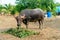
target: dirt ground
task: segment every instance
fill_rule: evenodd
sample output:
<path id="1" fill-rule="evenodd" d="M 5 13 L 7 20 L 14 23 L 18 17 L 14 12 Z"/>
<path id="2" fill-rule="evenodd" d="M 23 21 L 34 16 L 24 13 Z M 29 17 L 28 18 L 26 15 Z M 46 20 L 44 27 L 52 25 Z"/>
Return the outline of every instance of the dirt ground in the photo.
<path id="1" fill-rule="evenodd" d="M 33 35 L 23 38 L 19 38 L 9 34 L 4 34 L 0 33 L 0 40 L 60 40 L 60 16 L 56 16 L 58 17 L 53 17 L 49 19 L 45 18 L 43 26 L 43 29 L 42 30 L 38 29 L 39 27 L 38 26 L 38 22 L 34 23 L 33 21 L 32 23 L 30 22 L 28 26 L 29 26 L 28 29 L 31 30 L 38 32 L 40 32 L 40 34 L 38 35 Z M 0 32 L 3 31 L 4 31 L 10 28 L 16 28 L 17 26 L 16 25 L 16 21 L 14 17 L 12 16 L 0 16 Z M 22 28 L 26 28 L 24 24 L 22 22 Z"/>

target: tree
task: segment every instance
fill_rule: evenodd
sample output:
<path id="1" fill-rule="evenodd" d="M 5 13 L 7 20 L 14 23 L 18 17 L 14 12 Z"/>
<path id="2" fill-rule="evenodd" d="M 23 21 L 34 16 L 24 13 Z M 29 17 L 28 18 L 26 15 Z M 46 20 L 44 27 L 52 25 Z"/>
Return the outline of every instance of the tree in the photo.
<path id="1" fill-rule="evenodd" d="M 41 7 L 40 6 L 40 0 L 16 0 L 16 2 L 17 6 L 16 4 L 17 9 L 19 12 L 24 9 L 28 8 L 32 8 L 32 9 Z"/>
<path id="2" fill-rule="evenodd" d="M 55 8 L 55 4 L 53 0 L 41 0 L 40 4 L 41 4 L 42 7 L 40 8 L 44 9 L 44 7 L 46 11 L 47 10 L 51 11 Z"/>
<path id="3" fill-rule="evenodd" d="M 27 8 L 32 8 L 32 9 L 36 8 L 40 8 L 44 10 L 53 10 L 53 9 L 55 6 L 55 4 L 53 0 L 16 0 L 16 4 L 18 4 L 16 6 L 18 11 L 22 11 L 20 10 Z"/>

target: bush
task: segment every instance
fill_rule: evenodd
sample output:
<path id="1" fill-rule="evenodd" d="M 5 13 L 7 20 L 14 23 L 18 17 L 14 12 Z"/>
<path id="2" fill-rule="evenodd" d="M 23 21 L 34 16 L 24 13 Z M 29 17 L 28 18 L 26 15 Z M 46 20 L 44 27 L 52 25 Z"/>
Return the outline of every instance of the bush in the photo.
<path id="1" fill-rule="evenodd" d="M 52 15 L 55 16 L 57 15 L 56 12 L 52 12 Z"/>
<path id="2" fill-rule="evenodd" d="M 20 38 L 27 37 L 27 36 L 39 34 L 39 33 L 32 31 L 31 31 L 24 29 L 16 29 L 18 28 L 14 29 L 10 28 L 12 29 L 10 29 L 4 32 L 10 34 L 11 34 L 15 36 Z"/>

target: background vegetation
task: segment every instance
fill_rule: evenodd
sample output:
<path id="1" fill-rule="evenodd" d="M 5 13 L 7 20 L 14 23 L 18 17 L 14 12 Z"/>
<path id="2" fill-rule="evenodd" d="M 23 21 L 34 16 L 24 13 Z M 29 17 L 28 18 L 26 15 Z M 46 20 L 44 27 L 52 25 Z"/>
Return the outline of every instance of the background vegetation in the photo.
<path id="1" fill-rule="evenodd" d="M 20 12 L 22 10 L 28 8 L 34 9 L 35 8 L 40 8 L 45 11 L 49 10 L 50 11 L 51 11 L 54 16 L 56 14 L 55 9 L 56 11 L 56 6 L 59 6 L 60 4 L 58 3 L 54 3 L 54 0 L 16 0 L 16 5 L 7 4 L 3 5 L 0 4 L 0 14 L 6 15 L 4 14 L 11 15 L 12 14 L 13 15 Z"/>

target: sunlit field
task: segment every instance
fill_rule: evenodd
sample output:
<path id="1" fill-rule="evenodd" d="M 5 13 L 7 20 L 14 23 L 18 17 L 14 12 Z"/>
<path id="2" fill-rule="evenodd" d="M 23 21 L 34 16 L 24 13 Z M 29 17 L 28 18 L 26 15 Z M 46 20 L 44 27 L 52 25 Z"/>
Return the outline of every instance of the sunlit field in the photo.
<path id="1" fill-rule="evenodd" d="M 59 0 L 55 1 L 57 0 L 11 0 L 13 1 L 9 0 L 0 0 L 0 40 L 60 40 L 60 2 L 59 4 L 60 1 Z M 39 30 L 39 26 L 43 28 L 41 28 Z"/>

